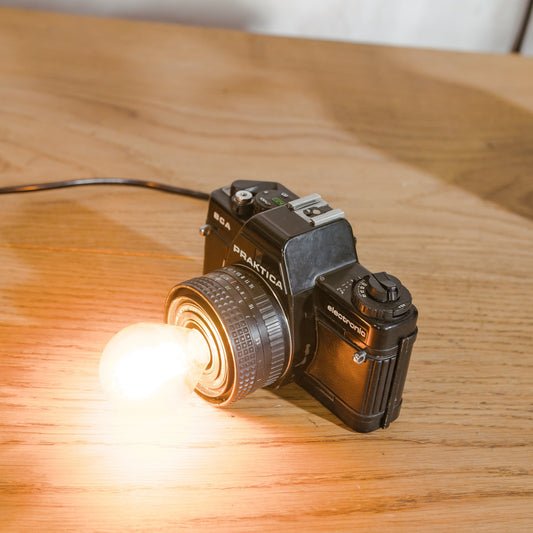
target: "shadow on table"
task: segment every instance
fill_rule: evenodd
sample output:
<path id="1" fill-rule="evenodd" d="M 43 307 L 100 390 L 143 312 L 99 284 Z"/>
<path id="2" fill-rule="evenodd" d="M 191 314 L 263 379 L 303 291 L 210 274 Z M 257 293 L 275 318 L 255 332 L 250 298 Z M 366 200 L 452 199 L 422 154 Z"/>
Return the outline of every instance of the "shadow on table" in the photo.
<path id="1" fill-rule="evenodd" d="M 0 252 L 11 254 L 10 265 L 13 275 L 4 281 L 7 306 L 12 307 L 11 315 L 16 322 L 32 324 L 32 328 L 43 326 L 54 331 L 71 327 L 74 331 L 79 323 L 88 324 L 80 332 L 108 330 L 123 322 L 127 324 L 144 320 L 162 320 L 164 299 L 168 290 L 183 277 L 198 274 L 201 269 L 201 257 L 192 257 L 190 249 L 181 254 L 167 246 L 80 204 L 62 198 L 61 193 L 45 192 L 51 200 L 36 202 L 27 194 L 27 207 L 17 210 L 15 214 L 5 214 L 0 231 Z M 126 203 L 139 201 L 140 197 L 134 196 Z M 157 230 L 153 215 L 149 218 L 148 218 Z"/>
<path id="2" fill-rule="evenodd" d="M 345 130 L 365 144 L 393 158 L 462 188 L 471 193 L 527 218 L 533 218 L 533 113 L 500 97 L 474 87 L 423 75 L 396 61 L 390 50 L 369 46 L 353 58 L 358 76 L 342 77 L 327 75 L 317 70 L 312 82 L 329 113 Z M 332 62 L 350 68 L 350 52 L 343 58 L 332 58 Z"/>
<path id="3" fill-rule="evenodd" d="M 278 389 L 269 389 L 269 392 L 283 400 L 290 403 L 294 406 L 313 415 L 336 425 L 351 432 L 355 432 L 328 409 L 301 387 L 295 383 L 291 383 Z"/>

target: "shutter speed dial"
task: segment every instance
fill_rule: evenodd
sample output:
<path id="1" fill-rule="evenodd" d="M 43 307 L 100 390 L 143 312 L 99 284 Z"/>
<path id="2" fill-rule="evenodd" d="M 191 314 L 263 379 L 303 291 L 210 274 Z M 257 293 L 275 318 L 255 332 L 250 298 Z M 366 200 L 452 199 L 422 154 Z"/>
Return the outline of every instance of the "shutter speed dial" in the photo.
<path id="1" fill-rule="evenodd" d="M 354 283 L 352 290 L 352 302 L 363 315 L 370 318 L 376 318 L 384 320 L 394 320 L 407 313 L 411 306 L 411 296 L 409 292 L 401 283 L 397 278 L 384 272 L 368 275 Z"/>

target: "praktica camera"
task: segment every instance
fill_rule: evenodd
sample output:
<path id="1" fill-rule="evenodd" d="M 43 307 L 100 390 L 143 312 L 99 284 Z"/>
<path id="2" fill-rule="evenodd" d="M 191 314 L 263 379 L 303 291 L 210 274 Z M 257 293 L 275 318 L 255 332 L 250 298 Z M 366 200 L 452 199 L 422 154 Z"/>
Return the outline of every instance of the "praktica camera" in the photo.
<path id="1" fill-rule="evenodd" d="M 384 272 L 372 274 L 358 262 L 353 231 L 342 210 L 332 208 L 317 194 L 299 197 L 279 183 L 240 180 L 214 191 L 210 197 L 206 223 L 200 230 L 205 239 L 204 275 L 181 283 L 172 289 L 166 301 L 166 319 L 169 323 L 200 330 L 209 345 L 210 360 L 199 381 L 196 392 L 211 403 L 226 406 L 263 387 L 277 388 L 293 379 L 350 427 L 361 433 L 386 427 L 398 417 L 411 353 L 416 336 L 417 310 L 408 291 L 397 278 Z"/>

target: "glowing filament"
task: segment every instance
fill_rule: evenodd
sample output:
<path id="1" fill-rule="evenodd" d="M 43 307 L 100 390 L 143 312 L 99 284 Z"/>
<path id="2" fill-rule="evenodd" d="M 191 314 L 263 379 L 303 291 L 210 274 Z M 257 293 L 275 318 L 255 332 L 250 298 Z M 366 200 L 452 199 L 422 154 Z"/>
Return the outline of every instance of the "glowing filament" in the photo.
<path id="1" fill-rule="evenodd" d="M 112 338 L 104 349 L 100 364 L 100 381 L 105 391 L 112 397 L 123 400 L 138 401 L 156 395 L 163 389 L 171 389 L 176 397 L 185 397 L 194 390 L 202 373 L 209 361 L 209 347 L 201 333 L 195 330 L 164 324 L 140 323 L 123 329 Z"/>

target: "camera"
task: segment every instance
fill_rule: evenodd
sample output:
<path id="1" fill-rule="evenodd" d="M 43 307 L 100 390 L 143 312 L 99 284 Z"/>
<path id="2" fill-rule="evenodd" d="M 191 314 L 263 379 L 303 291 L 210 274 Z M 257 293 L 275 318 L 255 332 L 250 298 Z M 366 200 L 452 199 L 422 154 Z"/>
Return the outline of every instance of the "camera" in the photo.
<path id="1" fill-rule="evenodd" d="M 262 387 L 277 387 L 294 380 L 351 428 L 361 433 L 386 427 L 398 417 L 411 353 L 416 336 L 417 310 L 408 291 L 397 278 L 384 272 L 372 273 L 358 262 L 355 239 L 350 225 L 341 210 L 332 208 L 316 193 L 301 198 L 278 182 L 238 180 L 211 193 L 206 223 L 200 230 L 205 239 L 204 275 L 178 284 L 170 292 L 165 303 L 167 323 L 200 330 L 209 345 L 210 360 L 195 390 L 201 397 L 220 406 L 226 406 Z"/>

